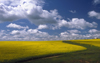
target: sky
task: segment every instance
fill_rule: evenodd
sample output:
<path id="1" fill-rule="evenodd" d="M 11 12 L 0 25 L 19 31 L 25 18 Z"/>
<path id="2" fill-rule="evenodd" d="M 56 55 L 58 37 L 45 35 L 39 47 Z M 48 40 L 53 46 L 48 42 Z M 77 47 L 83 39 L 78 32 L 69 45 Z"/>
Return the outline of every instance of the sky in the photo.
<path id="1" fill-rule="evenodd" d="M 67 40 L 84 39 L 91 39 L 96 38 L 94 37 L 100 38 L 100 4 L 100 0 L 0 0 L 0 41 L 35 41 L 52 40 Z"/>

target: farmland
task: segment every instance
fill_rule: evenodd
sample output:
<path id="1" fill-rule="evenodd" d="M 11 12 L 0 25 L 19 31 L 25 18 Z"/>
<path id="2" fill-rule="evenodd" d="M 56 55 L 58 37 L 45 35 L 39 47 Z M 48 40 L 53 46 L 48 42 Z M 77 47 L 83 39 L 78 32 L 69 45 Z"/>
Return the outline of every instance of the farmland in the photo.
<path id="1" fill-rule="evenodd" d="M 62 41 L 1 41 L 0 44 L 0 63 L 7 63 L 7 62 L 11 63 L 20 61 L 30 59 L 31 58 L 36 59 L 34 58 L 39 58 L 49 56 L 61 54 L 67 53 L 75 51 L 85 50 L 88 49 L 82 46 L 71 44 L 65 43 Z"/>
<path id="2" fill-rule="evenodd" d="M 61 56 L 49 58 L 43 59 L 32 60 L 25 62 L 22 63 L 100 63 L 100 39 L 86 39 L 88 40 L 84 39 L 86 40 L 76 40 L 64 41 L 62 42 L 69 44 L 67 43 L 71 44 L 86 47 L 84 48 L 88 48 L 85 50 L 75 51 L 67 53 L 67 52 L 64 54 L 59 55 Z"/>
<path id="3" fill-rule="evenodd" d="M 90 39 L 88 40 L 72 40 L 70 41 L 82 44 L 88 44 L 92 46 L 93 45 L 99 47 L 100 47 L 100 39 Z"/>

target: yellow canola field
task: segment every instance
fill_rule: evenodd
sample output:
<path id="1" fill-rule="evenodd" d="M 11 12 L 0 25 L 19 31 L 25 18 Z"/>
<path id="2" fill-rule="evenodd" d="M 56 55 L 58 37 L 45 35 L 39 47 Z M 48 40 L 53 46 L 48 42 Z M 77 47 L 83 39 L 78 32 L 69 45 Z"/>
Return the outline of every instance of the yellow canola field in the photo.
<path id="1" fill-rule="evenodd" d="M 7 62 L 11 61 L 15 61 L 28 58 L 37 57 L 42 57 L 43 56 L 56 54 L 69 52 L 81 50 L 85 50 L 86 48 L 81 46 L 69 44 L 65 43 L 61 41 L 1 41 L 0 44 L 0 62 L 5 62 L 5 61 Z"/>
<path id="2" fill-rule="evenodd" d="M 100 39 L 88 39 L 84 40 L 70 40 L 73 42 L 84 44 L 94 45 L 95 46 L 100 47 Z"/>

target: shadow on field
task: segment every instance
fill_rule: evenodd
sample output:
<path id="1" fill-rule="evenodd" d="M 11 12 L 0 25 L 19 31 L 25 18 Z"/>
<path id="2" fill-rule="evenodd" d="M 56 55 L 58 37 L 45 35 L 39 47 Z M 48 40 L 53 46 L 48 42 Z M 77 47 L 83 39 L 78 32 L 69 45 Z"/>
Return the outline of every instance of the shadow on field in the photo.
<path id="1" fill-rule="evenodd" d="M 87 51 L 95 52 L 93 51 L 97 52 L 95 51 L 100 50 L 100 48 L 96 46 L 87 44 L 84 44 L 80 43 L 84 41 L 76 41 L 79 43 L 77 43 L 73 41 L 74 42 L 70 41 L 62 41 L 65 43 L 69 43 L 70 44 L 82 46 L 87 48 L 86 52 Z M 85 41 L 88 42 L 94 42 L 92 41 Z M 98 40 L 97 42 L 99 42 Z"/>
<path id="2" fill-rule="evenodd" d="M 92 45 L 87 44 L 83 44 L 77 43 L 70 41 L 62 41 L 65 43 L 76 45 L 82 46 L 88 48 L 86 50 L 78 51 L 76 51 L 68 53 L 64 53 L 56 55 L 54 55 L 59 57 L 54 57 L 53 55 L 51 56 L 42 57 L 30 59 L 29 60 L 16 62 L 17 63 L 100 63 L 100 48 Z M 48 57 L 52 57 L 53 58 L 48 58 Z M 46 59 L 43 59 L 44 58 Z"/>
<path id="3" fill-rule="evenodd" d="M 72 52 L 72 55 L 77 57 L 75 57 L 77 62 L 79 59 L 79 63 L 100 63 L 100 47 L 97 47 L 93 45 L 86 44 L 82 44 L 80 43 L 84 41 L 78 41 L 80 42 L 76 41 L 79 43 L 77 43 L 73 41 L 74 42 L 70 41 L 62 41 L 65 43 L 69 43 L 70 44 L 82 46 L 87 48 L 87 49 L 82 51 Z M 70 63 L 78 63 L 76 62 L 75 61 L 73 58 L 72 61 L 74 60 L 74 62 L 69 62 Z M 85 41 L 88 42 L 95 42 L 93 41 Z M 100 41 L 95 41 L 98 42 Z"/>

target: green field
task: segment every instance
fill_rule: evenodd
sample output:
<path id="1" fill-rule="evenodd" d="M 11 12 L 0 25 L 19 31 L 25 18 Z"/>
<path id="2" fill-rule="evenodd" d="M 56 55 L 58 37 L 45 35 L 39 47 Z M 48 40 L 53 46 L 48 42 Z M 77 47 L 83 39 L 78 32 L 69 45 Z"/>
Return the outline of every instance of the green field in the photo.
<path id="1" fill-rule="evenodd" d="M 33 58 L 33 59 L 38 58 L 42 58 L 43 57 L 55 55 L 62 54 L 70 52 L 82 50 L 84 50 L 88 49 L 82 46 L 71 44 L 65 43 L 61 41 L 1 41 L 0 44 L 0 63 L 7 63 L 7 62 L 11 63 L 25 60 Z"/>

